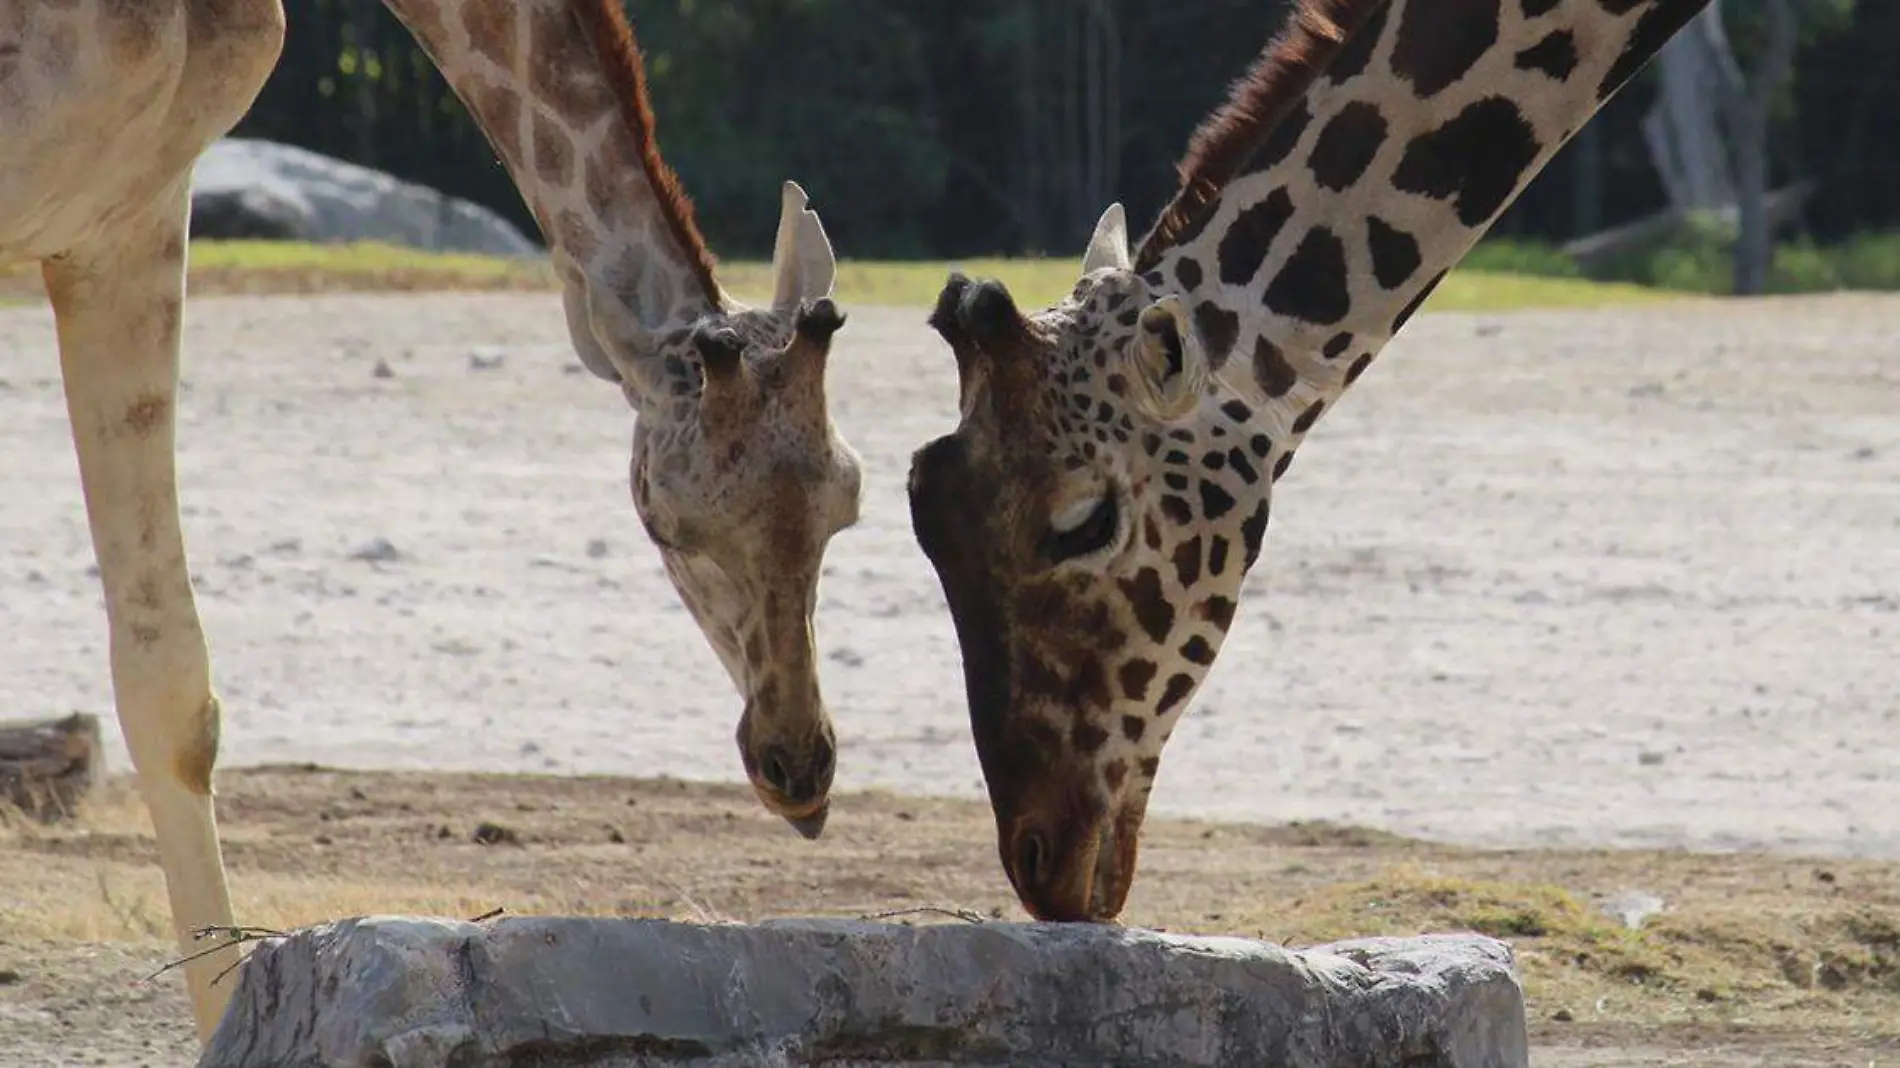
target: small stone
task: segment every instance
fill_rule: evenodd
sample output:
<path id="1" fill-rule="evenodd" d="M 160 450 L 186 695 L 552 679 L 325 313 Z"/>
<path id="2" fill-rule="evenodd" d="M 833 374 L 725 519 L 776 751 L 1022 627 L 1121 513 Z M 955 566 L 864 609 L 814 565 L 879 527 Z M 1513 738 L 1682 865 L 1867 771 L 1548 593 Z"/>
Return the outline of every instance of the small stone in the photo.
<path id="1" fill-rule="evenodd" d="M 9 968 L 0 968 L 0 986 L 17 984 L 23 981 L 23 974 L 17 970 Z"/>
<path id="2" fill-rule="evenodd" d="M 379 536 L 350 553 L 349 559 L 375 563 L 392 562 L 404 559 L 405 555 L 387 539 Z"/>
<path id="3" fill-rule="evenodd" d="M 1572 1011 L 1566 1007 L 1561 1007 L 1552 1013 L 1551 1020 L 1558 1022 L 1570 1022 L 1574 1021 L 1575 1017 Z"/>
<path id="4" fill-rule="evenodd" d="M 377 379 L 390 379 L 396 376 L 394 371 L 386 360 L 380 358 L 375 362 L 372 372 L 372 376 Z"/>
<path id="5" fill-rule="evenodd" d="M 1631 889 L 1618 892 L 1601 902 L 1600 908 L 1607 915 L 1620 921 L 1628 930 L 1639 930 L 1648 918 L 1663 911 L 1666 905 L 1663 899 L 1647 891 Z"/>
<path id="6" fill-rule="evenodd" d="M 1658 766 L 1663 764 L 1665 760 L 1665 754 L 1658 751 L 1646 751 L 1639 753 L 1639 766 Z"/>
<path id="7" fill-rule="evenodd" d="M 495 823 L 485 821 L 477 825 L 472 835 L 472 841 L 485 846 L 494 845 L 521 845 L 518 833 L 512 829 Z"/>
<path id="8" fill-rule="evenodd" d="M 626 839 L 623 833 L 617 828 L 609 827 L 607 834 L 607 840 L 613 844 L 625 844 Z"/>
<path id="9" fill-rule="evenodd" d="M 489 371 L 501 368 L 505 361 L 505 357 L 502 353 L 489 351 L 478 351 L 470 354 L 468 358 L 468 364 L 471 371 Z"/>
<path id="10" fill-rule="evenodd" d="M 316 835 L 313 840 L 316 845 L 323 846 L 327 846 L 333 844 L 332 838 L 327 835 Z"/>
<path id="11" fill-rule="evenodd" d="M 586 555 L 591 559 L 601 559 L 607 556 L 609 550 L 607 542 L 603 539 L 596 538 L 589 540 L 586 546 Z"/>

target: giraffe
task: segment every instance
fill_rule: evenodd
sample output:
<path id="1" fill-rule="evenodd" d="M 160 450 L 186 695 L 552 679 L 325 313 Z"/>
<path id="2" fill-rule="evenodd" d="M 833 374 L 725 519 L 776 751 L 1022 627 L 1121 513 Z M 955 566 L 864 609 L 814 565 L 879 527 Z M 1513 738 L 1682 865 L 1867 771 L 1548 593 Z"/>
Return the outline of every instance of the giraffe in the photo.
<path id="1" fill-rule="evenodd" d="M 629 480 L 637 513 L 677 589 L 746 701 L 737 736 L 744 766 L 764 804 L 811 838 L 824 826 L 836 744 L 818 686 L 811 623 L 821 556 L 831 535 L 857 519 L 860 461 L 829 421 L 823 382 L 830 341 L 844 318 L 830 297 L 836 266 L 822 225 L 795 183 L 783 186 L 771 305 L 744 309 L 722 292 L 680 183 L 658 154 L 640 54 L 617 0 L 388 0 L 483 127 L 549 240 L 573 346 L 589 372 L 619 386 L 635 415 Z M 231 990 L 213 980 L 237 961 L 236 946 L 194 934 L 231 925 L 233 914 L 217 832 L 212 780 L 222 719 L 180 529 L 174 446 L 192 164 L 248 110 L 279 57 L 286 25 L 281 0 L 43 0 L 0 10 L 0 263 L 38 262 L 53 309 L 64 387 L 106 607 L 115 705 L 156 839 L 176 937 L 193 959 L 184 968 L 199 1037 L 210 1037 Z"/>
<path id="2" fill-rule="evenodd" d="M 1271 492 L 1304 438 L 1554 152 L 1708 0 L 1305 0 L 1189 142 L 1175 196 L 1131 252 L 1124 209 L 1112 204 L 1096 224 L 1073 292 L 1056 306 L 1024 316 L 1001 283 L 950 275 L 929 321 L 955 353 L 961 401 L 958 426 L 913 453 L 908 489 L 914 535 L 944 588 L 961 652 L 972 733 L 993 809 L 1000 860 L 1021 903 L 1039 920 L 1113 921 L 1133 882 L 1141 827 L 1167 739 L 1217 656 L 1267 528 Z"/>

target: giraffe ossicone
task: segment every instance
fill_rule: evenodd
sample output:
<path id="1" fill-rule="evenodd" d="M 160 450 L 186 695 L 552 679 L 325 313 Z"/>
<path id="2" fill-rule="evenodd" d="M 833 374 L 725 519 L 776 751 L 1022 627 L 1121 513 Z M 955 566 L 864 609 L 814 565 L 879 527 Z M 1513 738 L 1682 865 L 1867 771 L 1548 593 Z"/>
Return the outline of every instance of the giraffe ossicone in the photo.
<path id="1" fill-rule="evenodd" d="M 1709 0 L 1301 0 L 1280 33 L 1191 140 L 1176 196 L 1132 251 L 1122 207 L 1111 204 L 1088 239 L 1076 288 L 1056 306 L 1024 315 L 1001 283 L 951 275 L 929 320 L 955 355 L 961 396 L 958 427 L 915 452 L 908 484 L 913 531 L 946 593 L 961 653 L 971 728 L 992 806 L 1001 863 L 1025 909 L 1042 920 L 1106 920 L 1120 914 L 1133 881 L 1140 833 L 1166 741 L 1215 661 L 1265 537 L 1274 482 L 1290 469 L 1297 447 L 1443 277 L 1568 138 Z"/>

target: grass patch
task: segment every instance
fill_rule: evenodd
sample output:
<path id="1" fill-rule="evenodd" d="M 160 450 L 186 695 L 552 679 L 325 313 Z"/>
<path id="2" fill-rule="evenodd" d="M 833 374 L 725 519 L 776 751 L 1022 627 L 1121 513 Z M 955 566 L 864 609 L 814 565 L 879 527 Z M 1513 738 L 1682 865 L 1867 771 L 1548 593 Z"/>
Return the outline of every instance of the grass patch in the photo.
<path id="1" fill-rule="evenodd" d="M 1267 936 L 1301 945 L 1366 936 L 1471 931 L 1506 940 L 1513 945 L 1534 1019 L 1562 1021 L 1611 1018 L 1655 1024 L 1742 1021 L 1763 1012 L 1787 1019 L 1834 1016 L 1837 1027 L 1889 1018 L 1900 989 L 1900 911 L 1853 900 L 1822 907 L 1761 902 L 1697 903 L 1667 910 L 1633 931 L 1561 886 L 1464 878 L 1406 864 L 1368 881 L 1323 886 L 1294 900 Z"/>
<path id="2" fill-rule="evenodd" d="M 375 243 L 324 245 L 290 242 L 200 240 L 191 245 L 190 290 L 193 295 L 309 294 L 331 292 L 548 291 L 556 284 L 551 267 L 542 259 L 521 260 L 466 254 L 433 253 Z M 926 308 L 932 305 L 950 269 L 1004 281 L 1023 307 L 1043 307 L 1065 297 L 1079 276 L 1079 258 L 986 259 L 958 261 L 841 261 L 836 296 L 846 307 L 878 305 Z M 1463 269 L 1448 276 L 1424 307 L 1436 311 L 1498 311 L 1522 308 L 1596 307 L 1665 300 L 1672 294 L 1643 287 L 1548 275 L 1551 266 L 1532 254 L 1496 260 L 1496 269 Z M 769 300 L 772 279 L 769 262 L 736 260 L 721 265 L 720 280 L 734 295 L 753 304 Z M 38 271 L 29 267 L 0 271 L 0 300 L 37 302 L 42 299 Z"/>
<path id="3" fill-rule="evenodd" d="M 1461 265 L 1466 271 L 1511 273 L 1520 276 L 1567 280 L 1593 279 L 1600 282 L 1618 282 L 1665 293 L 1724 295 L 1733 292 L 1733 250 L 1738 235 L 1735 222 L 1713 217 L 1691 219 L 1680 232 L 1618 254 L 1586 272 L 1579 264 L 1552 246 L 1501 238 L 1480 243 Z M 1866 233 L 1824 246 L 1805 236 L 1776 243 L 1765 290 L 1772 294 L 1798 294 L 1842 291 L 1900 291 L 1900 233 Z"/>

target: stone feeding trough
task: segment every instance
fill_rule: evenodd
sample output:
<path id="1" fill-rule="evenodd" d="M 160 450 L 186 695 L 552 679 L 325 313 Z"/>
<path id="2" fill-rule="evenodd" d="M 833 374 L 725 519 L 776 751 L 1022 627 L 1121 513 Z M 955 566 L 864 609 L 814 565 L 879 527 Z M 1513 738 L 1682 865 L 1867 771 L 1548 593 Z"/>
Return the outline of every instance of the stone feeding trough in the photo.
<path id="1" fill-rule="evenodd" d="M 1107 926 L 994 923 L 911 926 L 843 920 L 789 920 L 750 925 L 698 925 L 655 920 L 512 917 L 484 923 L 372 916 L 318 926 L 259 943 L 239 974 L 231 1007 L 201 1059 L 200 1066 L 589 1066 L 1104 1065 L 1507 1068 L 1529 1064 L 1524 999 L 1508 945 L 1474 934 L 1359 940 L 1295 951 L 1252 940 L 1178 936 Z"/>

